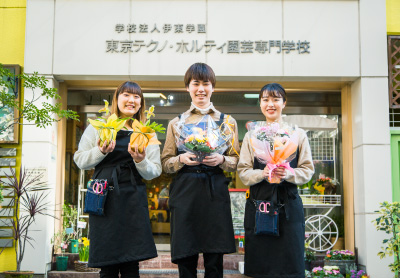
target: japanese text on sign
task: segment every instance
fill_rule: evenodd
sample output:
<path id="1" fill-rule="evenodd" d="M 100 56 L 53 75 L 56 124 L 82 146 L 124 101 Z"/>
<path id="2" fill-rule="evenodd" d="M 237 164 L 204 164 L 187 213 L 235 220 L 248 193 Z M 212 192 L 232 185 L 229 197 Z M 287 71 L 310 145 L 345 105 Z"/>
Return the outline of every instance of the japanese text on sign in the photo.
<path id="1" fill-rule="evenodd" d="M 129 53 L 146 52 L 151 53 L 153 52 L 174 51 L 178 53 L 197 53 L 203 51 L 206 53 L 215 52 L 230 54 L 246 54 L 257 53 L 261 54 L 280 53 L 284 53 L 288 54 L 294 52 L 301 54 L 310 54 L 310 42 L 305 40 L 254 40 L 231 40 L 220 42 L 213 40 L 188 40 L 182 39 L 178 41 L 172 41 L 165 39 L 150 39 L 146 40 L 142 39 L 132 40 L 106 40 L 106 53 Z M 132 33 L 189 33 L 206 34 L 206 24 L 163 24 L 159 29 L 156 24 L 150 29 L 148 24 L 116 24 L 115 30 L 118 34 L 123 32 Z"/>

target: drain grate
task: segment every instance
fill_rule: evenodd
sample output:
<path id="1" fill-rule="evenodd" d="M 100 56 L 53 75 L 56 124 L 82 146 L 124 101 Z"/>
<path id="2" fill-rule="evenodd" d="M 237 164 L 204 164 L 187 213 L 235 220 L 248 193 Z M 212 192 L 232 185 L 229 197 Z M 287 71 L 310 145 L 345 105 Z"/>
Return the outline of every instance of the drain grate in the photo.
<path id="1" fill-rule="evenodd" d="M 139 272 L 141 274 L 178 274 L 178 270 L 176 269 L 140 269 Z M 240 274 L 239 271 L 235 270 L 224 270 L 224 274 Z M 200 269 L 199 268 L 198 273 L 204 273 L 204 269 Z"/>

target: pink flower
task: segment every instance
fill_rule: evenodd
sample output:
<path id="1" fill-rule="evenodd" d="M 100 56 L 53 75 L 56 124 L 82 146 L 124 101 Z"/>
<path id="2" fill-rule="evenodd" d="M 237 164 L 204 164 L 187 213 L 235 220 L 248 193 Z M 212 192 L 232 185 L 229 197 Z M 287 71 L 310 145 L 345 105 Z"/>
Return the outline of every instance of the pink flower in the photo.
<path id="1" fill-rule="evenodd" d="M 341 272 L 337 270 L 332 270 L 334 274 L 339 274 Z"/>

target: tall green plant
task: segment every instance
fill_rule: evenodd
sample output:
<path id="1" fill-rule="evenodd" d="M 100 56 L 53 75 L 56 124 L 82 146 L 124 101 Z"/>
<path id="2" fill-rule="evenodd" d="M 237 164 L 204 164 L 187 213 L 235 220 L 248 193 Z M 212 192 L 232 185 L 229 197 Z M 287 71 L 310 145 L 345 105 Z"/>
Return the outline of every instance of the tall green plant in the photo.
<path id="1" fill-rule="evenodd" d="M 36 72 L 30 75 L 24 73 L 16 75 L 12 73 L 1 64 L 0 65 L 0 112 L 3 112 L 8 115 L 1 118 L 0 123 L 0 135 L 16 124 L 23 124 L 22 119 L 29 121 L 29 125 L 34 125 L 41 128 L 44 128 L 52 123 L 64 118 L 69 119 L 78 120 L 78 114 L 71 110 L 63 110 L 60 102 L 53 105 L 49 103 L 49 99 L 57 100 L 61 98 L 57 93 L 57 88 L 48 88 L 47 84 L 48 80 L 43 76 L 41 76 Z M 21 102 L 14 93 L 16 84 L 21 83 L 25 90 L 32 90 L 32 97 Z M 14 117 L 9 117 L 8 112 L 15 109 L 19 110 L 19 115 Z"/>
<path id="2" fill-rule="evenodd" d="M 387 239 L 383 239 L 383 244 L 382 251 L 377 254 L 381 259 L 387 256 L 394 256 L 394 262 L 389 265 L 390 270 L 395 273 L 397 278 L 400 278 L 400 260 L 399 262 L 400 254 L 400 234 L 399 230 L 400 208 L 400 203 L 396 202 L 390 203 L 386 201 L 380 204 L 380 209 L 374 212 L 379 213 L 379 217 L 375 220 L 373 222 L 376 227 L 378 231 L 382 231 L 391 236 Z"/>

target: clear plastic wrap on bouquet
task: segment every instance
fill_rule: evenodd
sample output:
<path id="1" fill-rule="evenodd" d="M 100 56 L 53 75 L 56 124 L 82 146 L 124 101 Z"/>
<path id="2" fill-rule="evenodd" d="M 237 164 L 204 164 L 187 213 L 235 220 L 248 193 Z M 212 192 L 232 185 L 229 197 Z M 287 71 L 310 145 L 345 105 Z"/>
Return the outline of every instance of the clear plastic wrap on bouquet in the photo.
<path id="1" fill-rule="evenodd" d="M 289 164 L 296 156 L 298 146 L 299 132 L 296 126 L 293 126 L 287 123 L 278 123 L 276 122 L 271 124 L 264 122 L 251 122 L 247 124 L 247 129 L 249 130 L 250 142 L 256 158 L 259 162 L 265 165 L 269 168 L 269 173 L 268 181 L 271 183 L 280 183 L 281 179 L 273 176 L 273 170 L 278 167 L 284 167 L 293 173 L 294 171 Z"/>
<path id="2" fill-rule="evenodd" d="M 231 139 L 233 135 L 233 131 L 226 122 L 222 123 L 219 125 L 214 121 L 210 115 L 204 115 L 201 119 L 194 122 L 191 118 L 183 114 L 180 119 L 174 124 L 176 143 L 179 151 L 192 153 L 196 155 L 196 161 L 201 162 L 205 157 L 215 153 L 222 154 L 226 151 L 231 143 Z"/>

